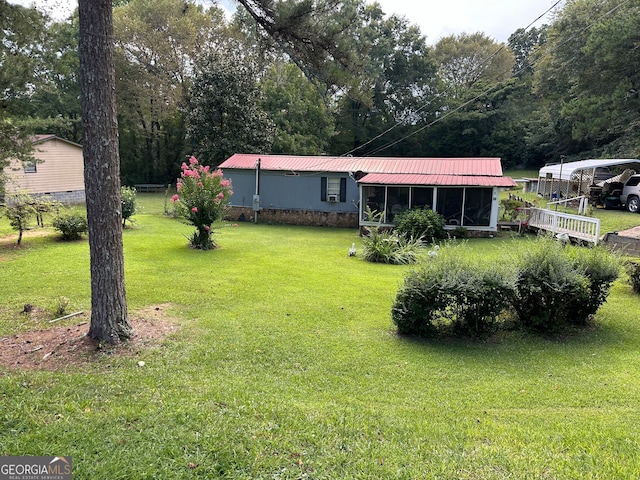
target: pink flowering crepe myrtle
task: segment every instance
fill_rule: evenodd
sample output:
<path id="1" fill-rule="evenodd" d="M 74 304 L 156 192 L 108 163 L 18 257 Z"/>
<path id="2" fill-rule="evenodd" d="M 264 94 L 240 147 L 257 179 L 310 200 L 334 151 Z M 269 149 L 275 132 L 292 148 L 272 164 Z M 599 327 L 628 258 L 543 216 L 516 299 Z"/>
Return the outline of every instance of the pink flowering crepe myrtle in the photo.
<path id="1" fill-rule="evenodd" d="M 182 171 L 181 176 L 177 182 L 177 193 L 170 199 L 175 203 L 177 212 L 196 228 L 196 232 L 188 239 L 193 247 L 205 250 L 215 248 L 215 243 L 212 238 L 212 225 L 223 217 L 232 193 L 231 180 L 223 178 L 223 172 L 219 169 L 213 170 L 208 166 L 200 165 L 197 159 L 192 156 L 188 164 L 184 162 L 181 167 Z"/>

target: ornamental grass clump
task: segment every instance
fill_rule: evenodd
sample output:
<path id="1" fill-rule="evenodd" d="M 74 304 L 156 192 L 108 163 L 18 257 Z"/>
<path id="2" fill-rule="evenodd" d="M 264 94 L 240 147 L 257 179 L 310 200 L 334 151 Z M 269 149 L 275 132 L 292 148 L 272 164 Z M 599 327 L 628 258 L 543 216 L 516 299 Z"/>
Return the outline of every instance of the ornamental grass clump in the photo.
<path id="1" fill-rule="evenodd" d="M 375 226 L 365 227 L 365 234 L 363 240 L 363 258 L 368 261 L 376 263 L 397 264 L 395 265 L 415 263 L 421 249 L 424 245 L 422 238 L 406 237 L 395 232 L 381 227 L 381 222 L 382 214 L 367 208 L 367 218 L 379 223 Z"/>
<path id="2" fill-rule="evenodd" d="M 194 248 L 205 250 L 213 249 L 217 246 L 212 237 L 213 224 L 223 218 L 232 192 L 230 179 L 224 179 L 221 169 L 210 171 L 210 167 L 199 164 L 197 159 L 192 156 L 189 160 L 189 164 L 183 162 L 181 176 L 177 183 L 177 194 L 172 197 L 177 214 L 186 219 L 188 224 L 192 225 L 197 229 L 189 238 L 190 245 Z"/>

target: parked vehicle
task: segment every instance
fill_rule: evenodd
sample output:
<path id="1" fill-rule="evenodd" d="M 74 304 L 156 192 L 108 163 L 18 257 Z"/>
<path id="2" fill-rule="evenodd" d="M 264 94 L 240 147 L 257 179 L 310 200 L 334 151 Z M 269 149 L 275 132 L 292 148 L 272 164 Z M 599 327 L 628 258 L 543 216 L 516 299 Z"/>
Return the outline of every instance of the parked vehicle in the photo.
<path id="1" fill-rule="evenodd" d="M 620 201 L 626 208 L 629 212 L 636 213 L 640 213 L 640 175 L 632 175 L 624 185 L 620 197 Z"/>

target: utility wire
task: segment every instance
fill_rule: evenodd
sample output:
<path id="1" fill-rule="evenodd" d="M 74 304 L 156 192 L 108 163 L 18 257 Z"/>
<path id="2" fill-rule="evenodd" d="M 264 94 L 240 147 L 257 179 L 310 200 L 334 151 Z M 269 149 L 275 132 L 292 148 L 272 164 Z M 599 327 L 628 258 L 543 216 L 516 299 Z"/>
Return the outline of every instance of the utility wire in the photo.
<path id="1" fill-rule="evenodd" d="M 453 110 L 445 114 L 424 126 L 407 135 L 396 141 L 389 143 L 374 150 L 367 155 L 370 156 L 392 147 L 399 143 L 408 139 L 441 121 L 494 90 L 504 82 L 500 82 L 495 85 L 487 89 L 478 95 L 459 106 Z M 632 0 L 626 0 L 612 8 L 579 31 L 570 37 L 556 45 L 550 52 L 554 52 L 562 46 L 574 39 L 580 34 L 590 29 L 603 19 L 610 15 L 623 6 Z M 517 75 L 526 69 L 533 65 L 529 62 L 519 70 L 513 73 L 512 77 Z M 560 3 L 558 0 L 550 10 Z M 540 18 L 548 13 L 549 9 Z"/>
<path id="2" fill-rule="evenodd" d="M 396 128 L 402 125 L 402 122 L 398 121 L 395 124 L 363 144 L 347 152 L 342 156 L 349 155 L 365 147 L 380 138 L 384 136 Z M 480 62 L 471 72 L 471 74 L 475 73 L 486 65 L 502 51 L 506 48 L 506 44 L 503 43 L 496 51 L 482 60 Z M 553 5 L 526 26 L 524 29 L 526 31 L 537 22 L 558 6 L 563 0 L 557 0 Z M 437 94 L 434 98 L 433 98 L 416 110 L 415 113 L 419 113 L 427 107 L 431 105 L 434 101 L 443 96 L 450 93 L 451 87 L 450 87 Z"/>

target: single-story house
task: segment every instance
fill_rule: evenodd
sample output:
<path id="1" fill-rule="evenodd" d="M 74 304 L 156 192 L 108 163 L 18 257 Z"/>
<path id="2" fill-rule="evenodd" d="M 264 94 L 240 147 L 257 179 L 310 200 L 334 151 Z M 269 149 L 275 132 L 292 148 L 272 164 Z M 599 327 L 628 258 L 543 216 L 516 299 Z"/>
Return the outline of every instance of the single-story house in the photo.
<path id="1" fill-rule="evenodd" d="M 628 169 L 640 173 L 640 159 L 589 159 L 579 161 L 548 164 L 539 170 L 537 189 L 537 194 L 546 198 L 556 197 L 569 198 L 589 194 L 590 187 L 605 181 L 617 175 L 616 170 Z"/>
<path id="2" fill-rule="evenodd" d="M 25 191 L 33 196 L 47 196 L 52 199 L 67 203 L 80 203 L 85 201 L 84 167 L 82 146 L 54 135 L 37 135 L 32 138 L 34 147 L 33 156 L 39 161 L 24 163 L 13 159 L 4 171 L 9 179 L 6 186 L 7 193 Z"/>
<path id="3" fill-rule="evenodd" d="M 284 224 L 343 226 L 356 228 L 376 224 L 367 214 L 368 210 L 380 212 L 382 226 L 393 226 L 393 218 L 399 212 L 413 207 L 430 208 L 442 214 L 446 220 L 447 228 L 465 227 L 469 230 L 497 231 L 499 204 L 499 189 L 517 186 L 513 179 L 503 176 L 500 158 L 403 158 L 303 156 L 235 154 L 220 165 L 225 177 L 231 179 L 233 188 L 230 217 Z"/>

